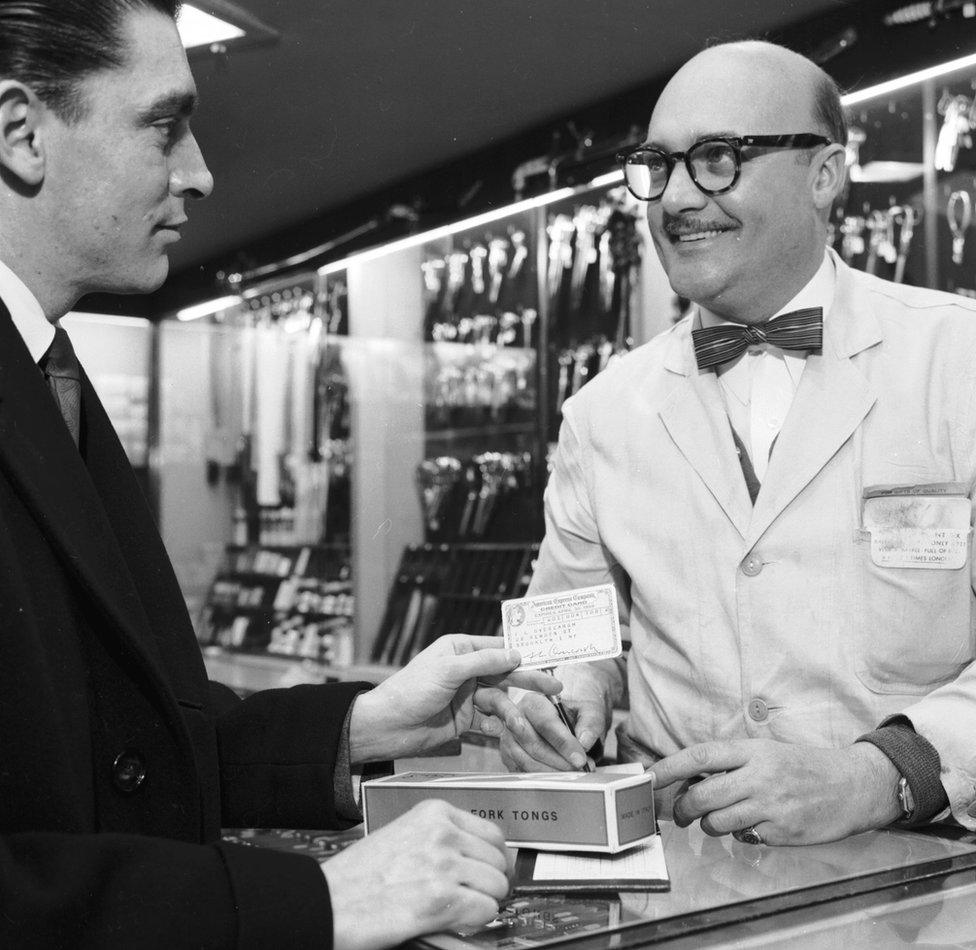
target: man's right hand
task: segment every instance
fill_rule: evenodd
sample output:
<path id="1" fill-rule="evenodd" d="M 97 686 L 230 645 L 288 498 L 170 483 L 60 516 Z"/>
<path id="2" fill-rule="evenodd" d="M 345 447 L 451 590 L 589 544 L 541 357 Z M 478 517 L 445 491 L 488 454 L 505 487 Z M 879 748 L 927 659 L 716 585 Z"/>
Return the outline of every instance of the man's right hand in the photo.
<path id="1" fill-rule="evenodd" d="M 509 716 L 499 746 L 503 762 L 509 770 L 523 772 L 580 770 L 587 760 L 587 754 L 597 741 L 604 738 L 611 724 L 612 702 L 605 684 L 582 665 L 561 667 L 557 674 L 564 685 L 560 700 L 574 726 L 573 733 L 564 726 L 551 702 L 537 693 L 527 693 L 518 703 L 520 715 L 516 720 Z"/>
<path id="2" fill-rule="evenodd" d="M 422 934 L 482 924 L 497 916 L 500 901 L 508 895 L 510 866 L 502 832 L 497 825 L 436 799 L 422 802 L 402 816 L 321 864 L 329 887 L 332 906 L 335 950 L 381 950 Z"/>

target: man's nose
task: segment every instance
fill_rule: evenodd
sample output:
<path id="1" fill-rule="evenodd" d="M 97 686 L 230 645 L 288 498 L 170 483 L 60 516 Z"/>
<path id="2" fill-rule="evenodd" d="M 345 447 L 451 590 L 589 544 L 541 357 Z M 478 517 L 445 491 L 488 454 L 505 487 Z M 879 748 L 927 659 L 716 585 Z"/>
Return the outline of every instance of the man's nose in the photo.
<path id="1" fill-rule="evenodd" d="M 708 198 L 696 185 L 683 161 L 676 161 L 665 189 L 661 197 L 660 202 L 662 209 L 669 214 L 676 215 L 688 210 L 701 210 L 707 202 Z"/>
<path id="2" fill-rule="evenodd" d="M 173 194 L 182 197 L 206 198 L 213 192 L 214 180 L 196 140 L 191 134 L 181 150 L 179 163 L 174 167 L 170 177 L 170 189 Z"/>

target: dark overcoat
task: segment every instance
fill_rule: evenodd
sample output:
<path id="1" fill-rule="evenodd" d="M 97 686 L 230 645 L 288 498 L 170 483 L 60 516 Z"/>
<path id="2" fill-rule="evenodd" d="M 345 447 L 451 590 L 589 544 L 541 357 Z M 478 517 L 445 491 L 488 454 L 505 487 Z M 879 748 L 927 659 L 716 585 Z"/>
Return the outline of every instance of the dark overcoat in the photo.
<path id="1" fill-rule="evenodd" d="M 243 700 L 208 679 L 175 574 L 129 462 L 89 381 L 83 377 L 83 453 L 75 447 L 60 412 L 5 307 L 0 302 L 0 945 L 12 947 L 326 947 L 331 945 L 331 908 L 320 867 L 308 857 L 219 842 L 220 827 L 342 827 L 333 798 L 333 772 L 344 717 L 362 683 L 268 691 Z"/>

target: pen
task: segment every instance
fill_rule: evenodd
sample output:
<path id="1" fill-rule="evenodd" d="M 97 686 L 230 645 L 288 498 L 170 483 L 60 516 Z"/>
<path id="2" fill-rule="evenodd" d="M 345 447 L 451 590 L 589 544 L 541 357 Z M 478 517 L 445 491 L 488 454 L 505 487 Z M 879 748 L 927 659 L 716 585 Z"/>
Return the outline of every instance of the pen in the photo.
<path id="1" fill-rule="evenodd" d="M 548 695 L 548 698 L 556 710 L 560 720 L 567 728 L 571 733 L 575 735 L 574 728 L 569 718 L 568 714 L 559 697 L 558 694 Z M 588 773 L 594 771 L 587 758 L 584 762 L 583 771 Z M 543 670 L 550 675 L 554 677 L 554 671 L 551 667 Z"/>

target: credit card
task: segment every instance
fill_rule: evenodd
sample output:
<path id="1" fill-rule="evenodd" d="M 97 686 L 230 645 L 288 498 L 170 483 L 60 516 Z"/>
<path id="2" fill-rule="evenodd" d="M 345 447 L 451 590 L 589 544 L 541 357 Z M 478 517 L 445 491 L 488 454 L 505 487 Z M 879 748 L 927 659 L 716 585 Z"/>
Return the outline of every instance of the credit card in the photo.
<path id="1" fill-rule="evenodd" d="M 542 669 L 559 665 L 618 657 L 623 652 L 614 584 L 604 584 L 592 587 L 503 601 L 501 605 L 505 646 L 519 651 L 522 658 L 521 669 Z"/>

